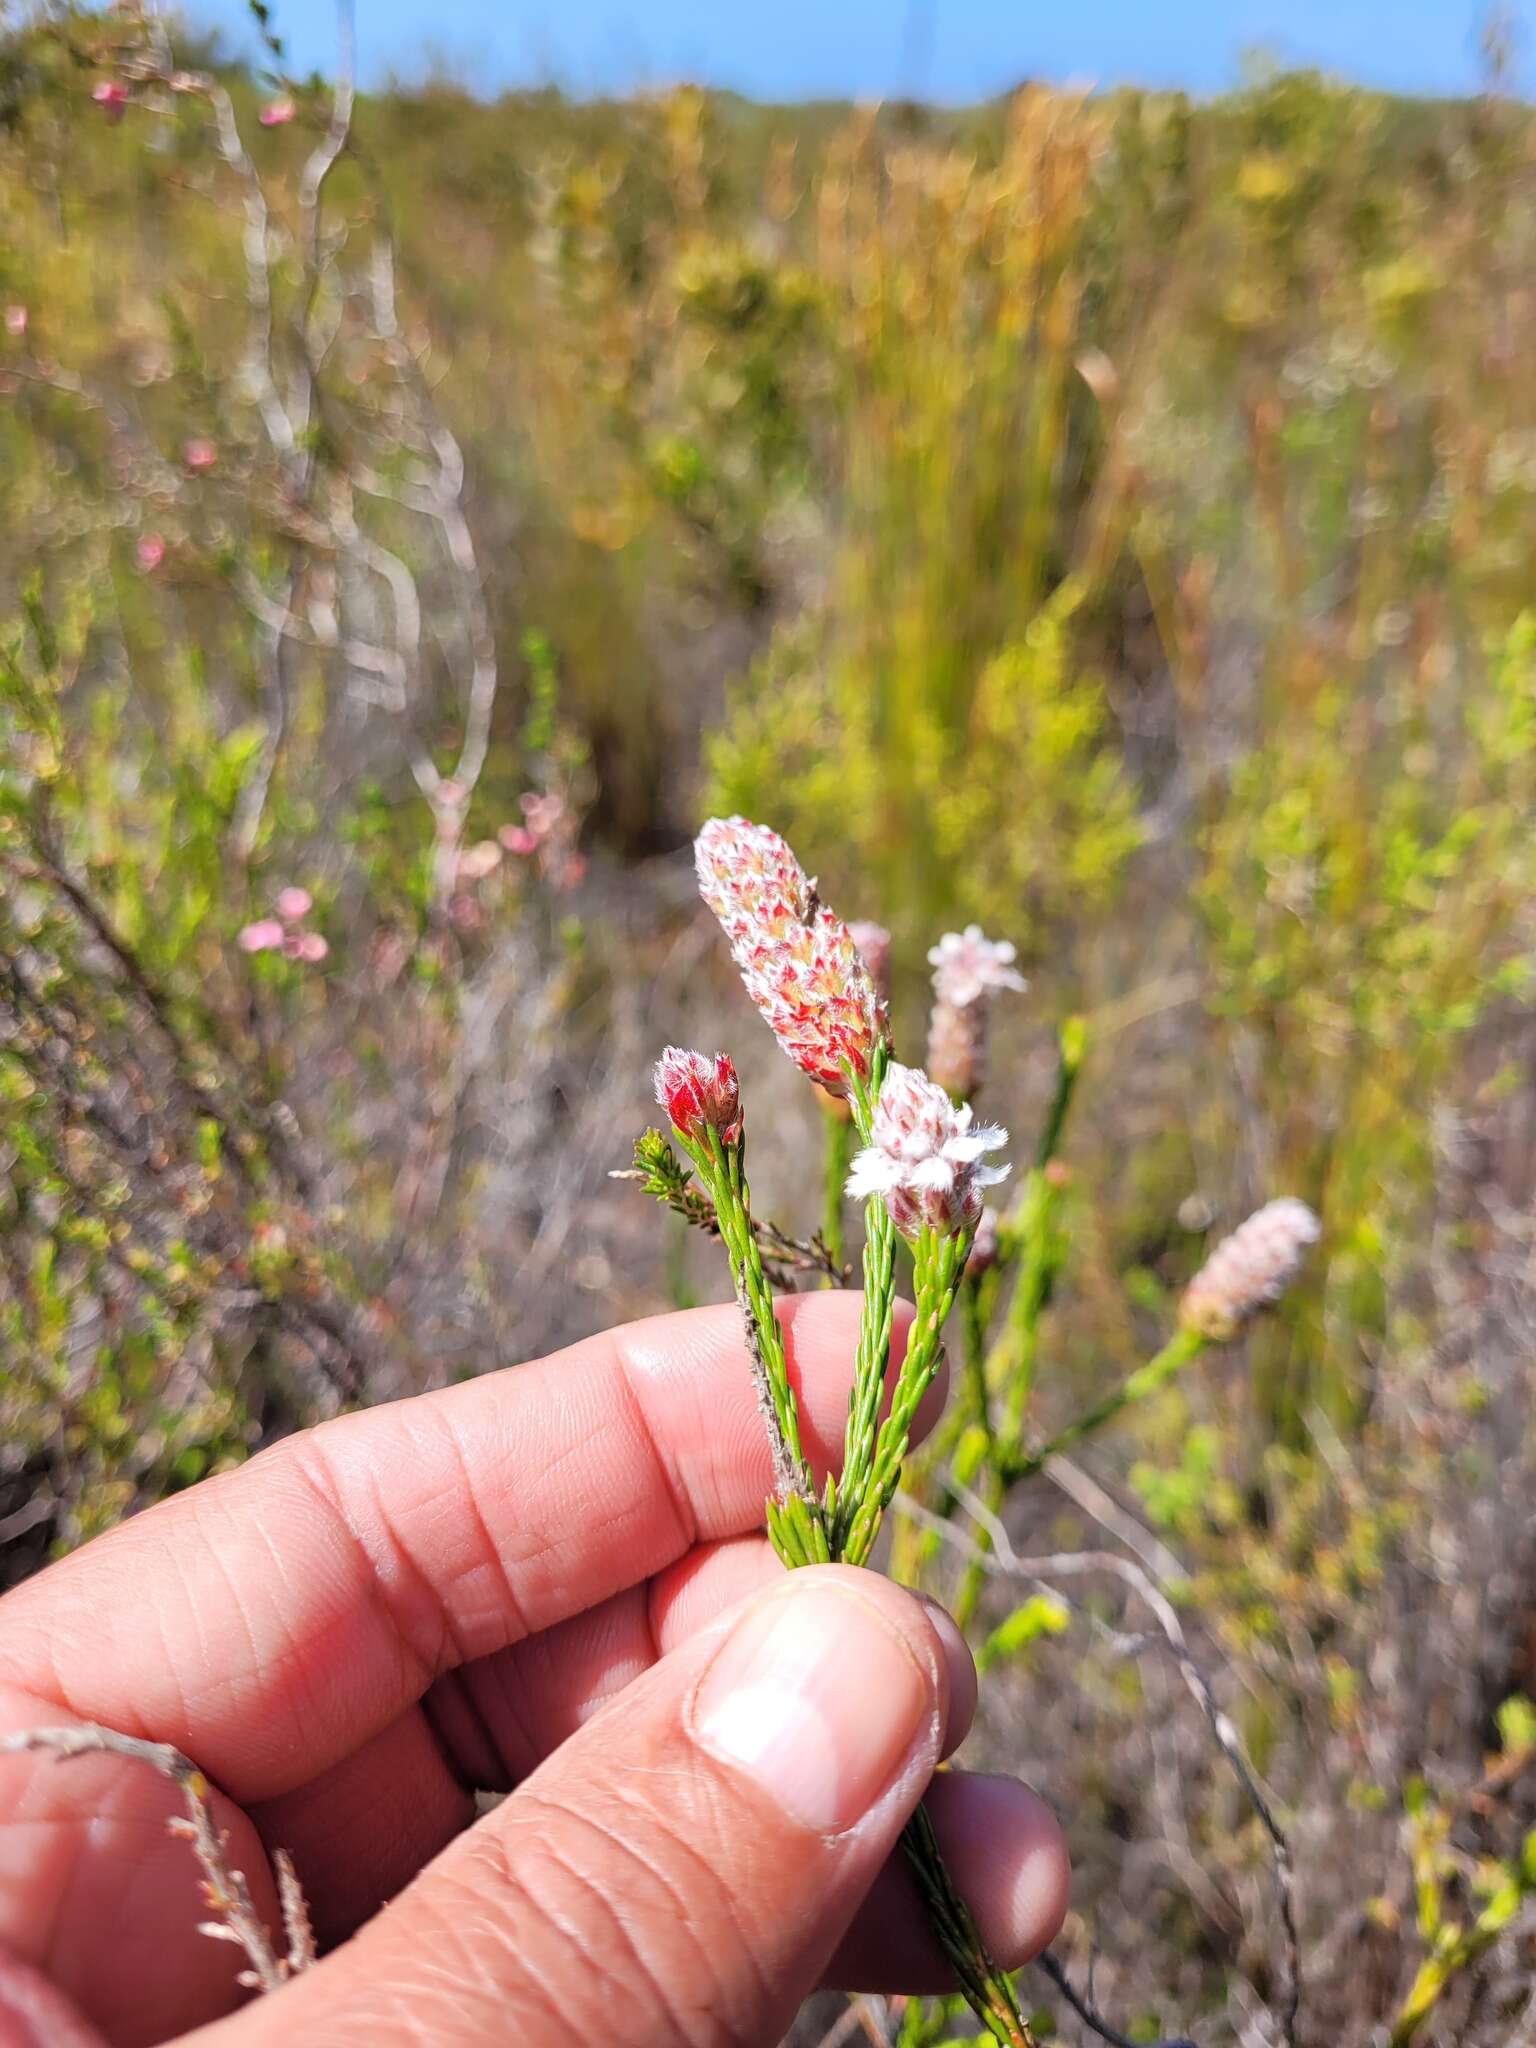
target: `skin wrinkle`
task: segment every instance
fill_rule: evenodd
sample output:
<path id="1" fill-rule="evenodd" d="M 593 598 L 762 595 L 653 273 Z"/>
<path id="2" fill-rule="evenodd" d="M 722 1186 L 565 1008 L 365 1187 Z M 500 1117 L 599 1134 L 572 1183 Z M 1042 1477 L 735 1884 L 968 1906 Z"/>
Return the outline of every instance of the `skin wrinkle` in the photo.
<path id="1" fill-rule="evenodd" d="M 346 1538 L 355 1563 L 360 1567 L 360 1589 L 372 1616 L 380 1623 L 398 1654 L 398 1668 L 407 1681 L 407 1691 L 419 1697 L 436 1674 L 446 1629 L 438 1602 L 439 1640 L 435 1651 L 423 1651 L 402 1625 L 385 1578 L 362 1531 L 357 1526 L 347 1506 L 347 1491 L 331 1464 L 323 1428 L 291 1441 L 290 1462 L 320 1510 Z M 386 1536 L 394 1534 L 387 1516 L 382 1518 Z M 411 1564 L 407 1553 L 397 1551 L 397 1559 Z"/>
<path id="2" fill-rule="evenodd" d="M 655 1430 L 638 1384 L 640 1363 L 622 1336 L 612 1339 L 610 1355 L 614 1369 L 613 1378 L 623 1398 L 627 1415 L 645 1452 L 672 1516 L 672 1534 L 668 1556 L 657 1563 L 648 1577 L 685 1554 L 700 1541 L 699 1524 L 689 1492 L 669 1458 Z"/>
<path id="3" fill-rule="evenodd" d="M 551 1802 L 539 1800 L 539 1807 L 554 1817 L 554 1832 L 538 1837 L 535 1854 L 545 1868 L 552 1866 L 566 1877 L 583 1903 L 601 1914 L 610 1938 L 605 1941 L 584 1913 L 575 1915 L 568 1934 L 575 1952 L 586 1968 L 622 1986 L 632 2000 L 636 1989 L 632 1975 L 624 1967 L 626 1957 L 649 1994 L 655 2018 L 645 2029 L 666 2038 L 698 2039 L 684 2010 L 673 1997 L 664 1973 L 652 1961 L 632 1922 L 627 1921 L 603 1884 L 597 1883 L 563 1847 L 560 1837 L 582 1827 L 597 1834 L 607 1850 L 621 1849 L 632 1864 L 641 1861 L 596 1821 Z M 664 1886 L 677 1914 L 684 1915 L 684 1908 L 673 1889 Z M 653 1866 L 642 1864 L 642 1878 L 655 1880 L 660 1872 Z M 686 1917 L 680 1918 L 680 1928 L 698 1948 Z"/>
<path id="4" fill-rule="evenodd" d="M 611 1795 L 639 1819 L 642 1832 L 659 1832 L 699 1880 L 698 1895 L 712 1897 L 728 1921 L 738 1960 L 746 1963 L 752 1975 L 758 2003 L 767 2010 L 775 1995 L 745 1920 L 741 1902 L 729 1883 L 722 1882 L 719 1872 L 669 1819 L 665 1810 L 653 1816 L 642 1797 L 638 1797 L 627 1772 L 620 1772 L 608 1787 Z M 688 1935 L 708 1974 L 718 1983 L 718 1975 L 703 1944 L 693 1934 L 695 1907 L 659 1864 L 646 1864 L 621 1836 L 612 1835 L 612 1844 L 661 1884 L 676 1907 L 679 1924 Z M 695 1777 L 694 1786 L 703 1793 L 712 1813 L 707 1827 L 700 1822 L 698 1831 L 729 1844 L 733 1830 L 717 1818 L 727 1796 L 719 1782 L 709 1774 Z"/>
<path id="5" fill-rule="evenodd" d="M 515 1641 L 528 1634 L 528 1623 L 515 1596 L 504 1563 L 486 1525 L 460 1440 L 443 1414 L 429 1406 L 420 1411 L 438 1449 L 446 1452 L 463 1492 L 474 1558 L 435 1575 L 421 1562 L 409 1530 L 419 1520 L 430 1526 L 435 1506 L 458 1490 L 452 1480 L 402 1513 L 390 1510 L 384 1491 L 386 1475 L 369 1466 L 363 1470 L 375 1524 L 393 1561 L 395 1584 L 383 1568 L 377 1543 L 371 1543 L 351 1515 L 348 1519 L 384 1597 L 385 1613 L 433 1679 L 472 1660 L 480 1652 L 469 1638 L 480 1618 L 459 1615 L 454 1594 L 489 1570 L 500 1579 L 505 1620 L 498 1632 Z M 406 1614 L 418 1604 L 436 1620 L 431 1649 L 425 1648 L 425 1634 L 407 1627 Z M 339 1502 L 346 1491 L 338 1474 L 333 1484 Z M 414 1596 L 409 1602 L 400 1595 L 408 1586 Z M 420 1462 L 431 1465 L 431 1453 L 424 1453 Z"/>

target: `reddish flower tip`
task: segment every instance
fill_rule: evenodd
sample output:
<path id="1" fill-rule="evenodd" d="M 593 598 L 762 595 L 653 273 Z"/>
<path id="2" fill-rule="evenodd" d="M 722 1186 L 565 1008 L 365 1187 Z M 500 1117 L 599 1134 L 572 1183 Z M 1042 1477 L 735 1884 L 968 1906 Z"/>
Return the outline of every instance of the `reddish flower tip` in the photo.
<path id="1" fill-rule="evenodd" d="M 268 103 L 260 111 L 258 117 L 260 125 L 270 128 L 287 124 L 295 118 L 296 110 L 293 100 L 286 96 Z"/>
<path id="2" fill-rule="evenodd" d="M 724 1054 L 707 1055 L 678 1047 L 668 1047 L 654 1067 L 656 1097 L 680 1135 L 698 1143 L 712 1127 L 727 1144 L 739 1134 L 742 1125 L 738 1078 L 730 1057 Z"/>

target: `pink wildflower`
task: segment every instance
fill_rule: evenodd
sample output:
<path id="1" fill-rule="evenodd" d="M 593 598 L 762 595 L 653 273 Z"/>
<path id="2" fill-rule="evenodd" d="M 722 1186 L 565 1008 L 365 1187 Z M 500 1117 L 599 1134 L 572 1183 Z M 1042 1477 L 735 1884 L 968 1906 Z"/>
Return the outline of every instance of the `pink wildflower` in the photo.
<path id="1" fill-rule="evenodd" d="M 723 1142 L 730 1143 L 741 1131 L 741 1115 L 738 1081 L 732 1060 L 725 1054 L 708 1055 L 676 1047 L 668 1047 L 654 1066 L 655 1096 L 680 1134 L 698 1144 L 710 1128 L 718 1132 Z"/>
<path id="2" fill-rule="evenodd" d="M 996 1126 L 974 1126 L 970 1106 L 955 1107 L 947 1093 L 921 1071 L 894 1063 L 889 1067 L 874 1111 L 870 1145 L 855 1156 L 845 1190 L 853 1198 L 881 1195 L 897 1228 L 909 1238 L 927 1227 L 947 1236 L 974 1231 L 982 1220 L 984 1188 L 1004 1180 L 1009 1167 L 983 1165 L 984 1156 L 1007 1143 L 1007 1132 Z"/>
<path id="3" fill-rule="evenodd" d="M 128 100 L 127 88 L 120 80 L 110 79 L 99 82 L 92 91 L 92 101 L 105 110 L 113 121 L 120 120 Z"/>
<path id="4" fill-rule="evenodd" d="M 28 309 L 24 304 L 13 303 L 6 306 L 4 317 L 6 332 L 14 338 L 24 337 L 27 331 L 29 318 Z"/>
<path id="5" fill-rule="evenodd" d="M 793 1063 L 832 1095 L 845 1094 L 849 1071 L 860 1080 L 868 1078 L 875 1049 L 885 1034 L 885 1009 L 849 928 L 817 899 L 814 884 L 779 834 L 741 818 L 709 820 L 695 842 L 695 862 L 701 893 L 721 923 L 749 994 Z"/>
<path id="6" fill-rule="evenodd" d="M 183 448 L 183 461 L 186 468 L 194 473 L 208 471 L 216 465 L 218 458 L 218 451 L 214 442 L 204 437 L 194 437 L 186 441 Z"/>
<path id="7" fill-rule="evenodd" d="M 956 1098 L 967 1100 L 978 1092 L 984 1077 L 988 1017 L 992 995 L 1001 990 L 1023 991 L 1027 984 L 1013 966 L 1017 951 L 1010 942 L 988 940 L 974 923 L 962 933 L 948 932 L 929 952 L 935 999 L 930 1019 L 927 1064 L 930 1075 Z"/>
<path id="8" fill-rule="evenodd" d="M 535 834 L 524 826 L 506 825 L 499 829 L 497 837 L 500 844 L 508 852 L 519 857 L 531 857 L 538 849 L 539 841 Z"/>
<path id="9" fill-rule="evenodd" d="M 329 950 L 328 943 L 322 935 L 316 932 L 306 930 L 286 934 L 283 941 L 283 950 L 286 957 L 309 964 L 315 964 L 327 958 Z"/>
<path id="10" fill-rule="evenodd" d="M 284 96 L 263 106 L 258 115 L 259 124 L 268 129 L 287 124 L 295 118 L 296 110 L 295 105 L 291 97 Z"/>
<path id="11" fill-rule="evenodd" d="M 1295 1198 L 1282 1198 L 1263 1205 L 1218 1246 L 1186 1288 L 1180 1307 L 1180 1322 L 1213 1341 L 1226 1341 L 1255 1313 L 1278 1300 L 1294 1279 L 1308 1247 L 1319 1238 L 1320 1224 L 1310 1208 Z"/>
<path id="12" fill-rule="evenodd" d="M 928 953 L 929 964 L 934 968 L 933 985 L 937 999 L 965 1008 L 1002 989 L 1023 992 L 1028 985 L 1013 965 L 1017 956 L 1015 945 L 1008 941 L 987 940 L 978 924 L 970 924 L 963 933 L 947 932 Z"/>
<path id="13" fill-rule="evenodd" d="M 456 870 L 456 880 L 461 883 L 472 883 L 486 879 L 501 865 L 502 849 L 495 840 L 482 840 L 459 854 Z"/>
<path id="14" fill-rule="evenodd" d="M 147 574 L 153 574 L 163 563 L 167 551 L 164 539 L 157 533 L 140 535 L 135 544 L 135 557 L 140 570 Z"/>
<path id="15" fill-rule="evenodd" d="M 309 891 L 299 886 L 286 886 L 278 894 L 274 905 L 278 916 L 286 922 L 296 922 L 307 916 L 313 907 L 313 899 Z"/>
<path id="16" fill-rule="evenodd" d="M 276 918 L 265 918 L 248 924 L 241 929 L 237 936 L 237 943 L 243 951 L 252 954 L 281 947 L 286 937 L 282 924 Z"/>

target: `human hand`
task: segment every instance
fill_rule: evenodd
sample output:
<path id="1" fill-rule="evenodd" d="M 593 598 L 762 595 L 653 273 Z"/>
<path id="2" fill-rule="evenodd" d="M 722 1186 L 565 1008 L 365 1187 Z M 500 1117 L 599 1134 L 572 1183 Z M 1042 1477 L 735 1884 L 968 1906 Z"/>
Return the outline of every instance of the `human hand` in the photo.
<path id="1" fill-rule="evenodd" d="M 64 2020 L 27 2020 L 19 1982 L 35 1970 L 84 2016 L 117 2048 L 199 2032 L 210 2048 L 564 2043 L 575 2034 L 643 2047 L 774 2042 L 818 1982 L 895 1991 L 944 1988 L 947 1974 L 895 1842 L 936 1763 L 964 1737 L 975 1701 L 974 1669 L 954 1623 L 876 1574 L 832 1566 L 785 1575 L 759 1531 L 770 1466 L 731 1307 L 652 1319 L 508 1372 L 322 1425 L 127 1522 L 0 1600 L 0 1733 L 89 1721 L 181 1748 L 222 1789 L 215 1810 L 264 1917 L 278 1919 L 268 1850 L 290 1850 L 328 1956 L 279 1992 L 239 2008 L 237 1951 L 201 1936 L 195 1864 L 165 1823 L 181 1806 L 172 1785 L 119 1756 L 0 1758 L 0 2036 L 0 2048 L 64 2041 Z M 1052 1936 L 1065 1906 L 1066 1853 L 1048 1810 L 1016 1781 L 944 1772 L 927 1801 L 950 1868 L 1000 1963 L 1016 1966 Z M 841 1438 L 858 1298 L 825 1293 L 786 1301 L 782 1313 L 812 1461 L 823 1468 Z M 476 1821 L 475 1791 L 512 1792 Z"/>

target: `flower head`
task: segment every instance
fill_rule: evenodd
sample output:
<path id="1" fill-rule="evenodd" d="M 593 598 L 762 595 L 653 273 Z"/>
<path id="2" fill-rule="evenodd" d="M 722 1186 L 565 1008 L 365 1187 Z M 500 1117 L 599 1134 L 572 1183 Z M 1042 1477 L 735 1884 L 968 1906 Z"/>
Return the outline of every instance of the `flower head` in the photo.
<path id="1" fill-rule="evenodd" d="M 784 840 L 769 828 L 735 817 L 708 821 L 694 845 L 700 892 L 722 925 L 746 988 L 784 1050 L 800 1069 L 833 1095 L 846 1093 L 849 1072 L 862 1081 L 870 1074 L 875 1049 L 885 1033 L 885 1010 L 851 929 L 818 901 L 815 887 Z"/>
<path id="2" fill-rule="evenodd" d="M 1007 1132 L 996 1126 L 975 1126 L 969 1105 L 956 1108 L 947 1093 L 920 1070 L 894 1063 L 888 1068 L 873 1115 L 870 1144 L 853 1160 L 846 1191 L 853 1198 L 882 1195 L 893 1221 L 904 1235 L 914 1236 L 925 1226 L 950 1236 L 975 1230 L 982 1219 L 982 1189 L 1005 1179 L 1009 1168 L 984 1164 L 985 1155 L 1007 1143 Z"/>
<path id="3" fill-rule="evenodd" d="M 1023 991 L 1028 985 L 1013 965 L 1018 955 L 1012 942 L 987 940 L 977 924 L 970 924 L 963 933 L 946 932 L 926 956 L 934 970 L 932 981 L 936 998 L 959 1008 L 966 1008 L 1001 990 Z"/>
<path id="4" fill-rule="evenodd" d="M 284 926 L 275 918 L 266 918 L 244 925 L 237 935 L 237 943 L 242 950 L 248 953 L 256 953 L 281 947 L 285 937 Z"/>
<path id="5" fill-rule="evenodd" d="M 720 922 L 733 948 L 750 934 L 782 934 L 791 926 L 804 924 L 812 917 L 816 900 L 814 879 L 807 876 L 787 842 L 770 828 L 737 816 L 708 820 L 695 840 L 695 865 L 701 896 Z"/>
<path id="6" fill-rule="evenodd" d="M 286 922 L 295 922 L 307 916 L 313 907 L 313 900 L 310 892 L 299 886 L 291 885 L 283 888 L 276 897 L 275 906 L 278 916 Z"/>
<path id="7" fill-rule="evenodd" d="M 128 100 L 128 92 L 124 83 L 116 78 L 100 81 L 93 89 L 91 97 L 94 103 L 105 110 L 114 121 L 120 119 Z"/>
<path id="8" fill-rule="evenodd" d="M 205 437 L 192 437 L 184 443 L 182 454 L 185 467 L 191 472 L 205 472 L 215 467 L 218 459 L 217 444 Z"/>
<path id="9" fill-rule="evenodd" d="M 1318 1219 L 1305 1204 L 1293 1198 L 1280 1198 L 1260 1208 L 1219 1245 L 1186 1288 L 1180 1307 L 1180 1322 L 1213 1341 L 1226 1341 L 1254 1313 L 1279 1299 L 1295 1277 L 1307 1249 L 1321 1234 Z"/>
<path id="10" fill-rule="evenodd" d="M 27 307 L 19 302 L 6 305 L 4 319 L 7 333 L 15 338 L 24 337 L 27 331 L 29 316 Z"/>
<path id="11" fill-rule="evenodd" d="M 153 574 L 163 563 L 166 553 L 166 543 L 158 533 L 140 535 L 135 544 L 135 557 L 140 570 L 147 574 Z"/>
<path id="12" fill-rule="evenodd" d="M 725 1054 L 708 1055 L 677 1047 L 668 1047 L 654 1066 L 655 1094 L 676 1129 L 685 1137 L 699 1143 L 711 1128 L 728 1144 L 741 1132 L 741 1112 L 738 1081 L 732 1060 Z"/>
<path id="13" fill-rule="evenodd" d="M 295 118 L 296 108 L 291 97 L 285 96 L 263 105 L 258 115 L 260 125 L 269 128 L 287 124 Z"/>

